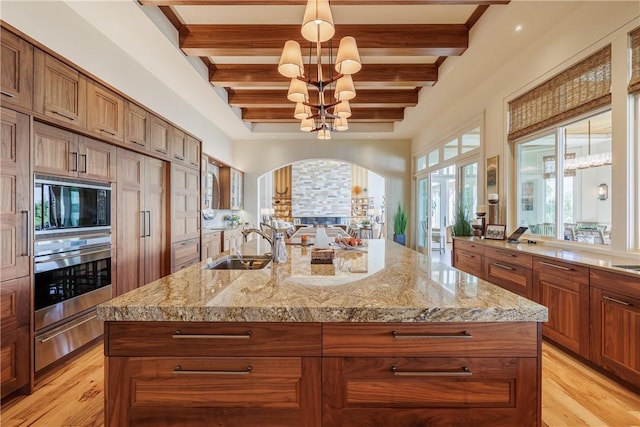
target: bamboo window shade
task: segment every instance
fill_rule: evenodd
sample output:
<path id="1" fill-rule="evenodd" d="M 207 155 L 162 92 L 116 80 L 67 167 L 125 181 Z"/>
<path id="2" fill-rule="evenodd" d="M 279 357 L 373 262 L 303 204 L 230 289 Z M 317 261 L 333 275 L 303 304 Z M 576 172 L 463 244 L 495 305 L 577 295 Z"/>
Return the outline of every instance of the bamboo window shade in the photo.
<path id="1" fill-rule="evenodd" d="M 611 103 L 611 46 L 609 45 L 530 90 L 509 103 L 509 129 L 508 140 L 512 141 L 524 136 L 559 123 L 597 108 Z"/>
<path id="2" fill-rule="evenodd" d="M 631 61 L 631 78 L 629 84 L 628 91 L 631 95 L 631 93 L 640 93 L 640 27 L 630 33 Z"/>

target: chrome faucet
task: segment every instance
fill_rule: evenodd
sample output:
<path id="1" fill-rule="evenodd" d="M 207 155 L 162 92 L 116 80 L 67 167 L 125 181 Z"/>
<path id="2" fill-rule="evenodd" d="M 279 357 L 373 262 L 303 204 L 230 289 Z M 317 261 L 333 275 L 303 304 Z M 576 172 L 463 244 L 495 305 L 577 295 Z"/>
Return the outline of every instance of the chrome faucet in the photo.
<path id="1" fill-rule="evenodd" d="M 273 236 L 270 236 L 261 230 L 260 229 L 252 228 L 243 228 L 241 231 L 244 237 L 245 243 L 249 234 L 254 233 L 258 234 L 263 237 L 263 238 L 269 242 L 271 249 L 271 255 L 273 259 L 275 253 L 274 242 Z"/>

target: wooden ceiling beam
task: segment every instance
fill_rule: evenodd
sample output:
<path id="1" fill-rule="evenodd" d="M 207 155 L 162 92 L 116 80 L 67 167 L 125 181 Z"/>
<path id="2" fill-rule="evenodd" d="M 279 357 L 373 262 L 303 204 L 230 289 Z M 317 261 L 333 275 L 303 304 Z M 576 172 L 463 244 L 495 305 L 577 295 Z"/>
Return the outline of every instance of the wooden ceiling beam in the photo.
<path id="1" fill-rule="evenodd" d="M 242 108 L 242 120 L 257 123 L 297 123 L 301 122 L 293 117 L 294 106 L 292 104 L 290 108 L 271 108 L 267 109 L 255 108 Z M 384 108 L 380 109 L 366 108 L 352 108 L 352 116 L 347 120 L 350 122 L 392 122 L 404 120 L 404 108 Z"/>
<path id="2" fill-rule="evenodd" d="M 402 90 L 385 90 L 387 89 L 375 90 L 368 89 L 364 90 L 357 90 L 356 98 L 350 101 L 351 108 L 381 108 L 414 107 L 418 101 L 418 91 L 414 89 Z M 293 108 L 294 104 L 286 98 L 287 90 L 230 90 L 228 103 L 232 106 L 243 108 L 269 108 L 288 107 Z"/>
<path id="3" fill-rule="evenodd" d="M 248 6 L 293 5 L 301 6 L 306 5 L 307 0 L 138 0 L 141 5 L 167 6 Z M 331 0 L 331 6 L 354 5 L 372 6 L 381 5 L 501 5 L 508 4 L 511 0 Z"/>
<path id="4" fill-rule="evenodd" d="M 459 56 L 468 48 L 469 32 L 465 24 L 415 24 L 403 25 L 393 24 L 371 25 L 359 25 L 347 24 L 337 26 L 334 38 L 334 53 L 341 37 L 349 35 L 356 38 L 361 56 L 373 55 L 382 56 Z M 180 47 L 188 56 L 280 56 L 286 40 L 293 39 L 298 41 L 305 52 L 310 43 L 302 38 L 299 25 L 185 25 L 180 28 Z"/>
<path id="5" fill-rule="evenodd" d="M 438 70 L 436 64 L 364 64 L 361 70 L 353 78 L 356 89 L 370 87 L 379 87 L 382 83 L 386 87 L 414 87 L 431 86 L 438 80 Z M 289 86 L 290 80 L 279 74 L 277 70 L 277 64 L 216 64 L 210 68 L 209 77 L 210 81 L 214 86 L 223 87 L 280 87 L 285 88 Z M 329 65 L 323 71 L 323 75 L 329 75 Z"/>

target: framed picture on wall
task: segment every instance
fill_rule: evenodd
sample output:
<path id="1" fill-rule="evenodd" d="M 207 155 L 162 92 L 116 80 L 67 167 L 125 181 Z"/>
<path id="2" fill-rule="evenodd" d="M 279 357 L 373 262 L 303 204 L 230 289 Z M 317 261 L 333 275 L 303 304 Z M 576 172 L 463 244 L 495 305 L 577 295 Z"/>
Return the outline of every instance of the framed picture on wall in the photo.
<path id="1" fill-rule="evenodd" d="M 498 177 L 499 156 L 497 155 L 487 159 L 486 164 L 486 176 L 487 194 L 491 194 L 494 193 L 499 194 L 498 188 L 499 176 Z"/>
<path id="2" fill-rule="evenodd" d="M 490 224 L 486 226 L 485 235 L 485 239 L 504 240 L 505 236 L 506 225 L 496 224 Z"/>

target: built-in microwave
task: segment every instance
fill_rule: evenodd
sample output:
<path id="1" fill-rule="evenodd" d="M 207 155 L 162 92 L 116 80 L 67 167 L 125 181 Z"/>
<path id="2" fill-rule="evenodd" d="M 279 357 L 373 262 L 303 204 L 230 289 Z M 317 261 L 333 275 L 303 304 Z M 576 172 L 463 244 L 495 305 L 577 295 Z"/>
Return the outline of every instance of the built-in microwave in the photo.
<path id="1" fill-rule="evenodd" d="M 110 184 L 85 181 L 40 175 L 35 175 L 34 184 L 34 227 L 36 236 L 45 234 L 56 233 L 104 232 L 111 230 L 111 205 L 112 189 Z"/>

